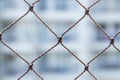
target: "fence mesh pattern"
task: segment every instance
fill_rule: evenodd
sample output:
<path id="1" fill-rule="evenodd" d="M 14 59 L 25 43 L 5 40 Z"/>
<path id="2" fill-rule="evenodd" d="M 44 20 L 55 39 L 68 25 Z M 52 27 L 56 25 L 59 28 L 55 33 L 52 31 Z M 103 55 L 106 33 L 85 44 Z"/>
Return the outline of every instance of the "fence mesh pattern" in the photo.
<path id="1" fill-rule="evenodd" d="M 29 71 L 33 71 L 41 80 L 45 80 L 44 79 L 34 68 L 34 62 L 35 62 L 40 58 L 56 47 L 56 46 L 60 44 L 64 48 L 69 52 L 70 55 L 74 57 L 74 59 L 78 60 L 80 63 L 81 64 L 84 66 L 84 70 L 77 75 L 76 76 L 74 79 L 75 80 L 79 79 L 81 76 L 82 75 L 86 72 L 88 72 L 94 80 L 97 80 L 96 76 L 92 73 L 93 72 L 89 70 L 89 68 L 90 64 L 104 52 L 111 46 L 113 46 L 119 53 L 120 51 L 120 49 L 114 44 L 115 40 L 115 39 L 120 33 L 120 32 L 118 32 L 112 37 L 109 36 L 109 34 L 107 34 L 100 24 L 91 16 L 90 12 L 91 8 L 95 6 L 95 5 L 101 1 L 102 0 L 98 0 L 90 5 L 91 6 L 87 7 L 78 0 L 75 1 L 79 4 L 77 5 L 79 5 L 85 10 L 84 14 L 81 18 L 68 28 L 65 32 L 60 35 L 62 36 L 58 36 L 50 27 L 50 26 L 45 23 L 42 19 L 34 10 L 34 8 L 35 4 L 39 2 L 39 0 L 37 0 L 33 3 L 31 4 L 26 0 L 23 1 L 29 6 L 27 7 L 29 7 L 27 11 L 20 17 L 8 26 L 4 28 L 4 29 L 0 31 L 0 39 L 1 43 L 9 49 L 19 58 L 25 62 L 28 66 L 27 72 L 26 70 L 19 78 L 18 76 L 17 80 L 23 79 L 22 78 L 27 74 L 28 74 Z M 44 24 L 45 26 L 58 40 L 56 44 L 52 46 L 52 47 L 41 54 L 32 60 L 32 62 L 29 62 L 23 57 L 8 45 L 2 38 L 3 33 L 10 29 L 10 28 L 18 22 L 24 17 L 28 14 L 30 13 L 31 12 L 33 13 L 35 17 L 37 17 L 40 22 L 42 22 L 43 26 Z M 77 25 L 79 22 L 83 20 L 87 15 L 94 23 L 99 30 L 103 32 L 101 33 L 105 33 L 103 34 L 109 39 L 109 43 L 107 47 L 104 48 L 104 49 L 97 53 L 97 55 L 96 55 L 86 64 L 79 58 L 68 48 L 66 48 L 68 47 L 64 45 L 62 41 L 64 35 Z"/>

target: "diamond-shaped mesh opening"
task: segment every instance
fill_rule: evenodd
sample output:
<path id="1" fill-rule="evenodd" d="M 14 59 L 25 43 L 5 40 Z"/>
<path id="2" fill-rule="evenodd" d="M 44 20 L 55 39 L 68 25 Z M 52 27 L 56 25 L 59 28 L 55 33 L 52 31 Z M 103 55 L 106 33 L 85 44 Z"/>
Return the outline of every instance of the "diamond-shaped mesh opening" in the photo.
<path id="1" fill-rule="evenodd" d="M 33 15 L 32 16 L 34 15 L 30 14 L 29 14 L 20 21 L 13 26 L 5 32 L 3 34 L 3 40 L 11 47 L 17 52 L 25 58 L 30 61 L 35 57 L 36 57 L 36 53 L 41 51 L 41 48 L 45 46 L 47 50 L 47 48 L 49 48 L 57 42 L 57 40 L 55 36 L 49 32 L 49 31 L 44 25 L 39 22 L 40 21 L 34 20 L 37 18 L 31 17 L 31 19 L 29 19 L 29 16 Z M 31 24 L 29 23 L 30 21 L 31 23 Z"/>

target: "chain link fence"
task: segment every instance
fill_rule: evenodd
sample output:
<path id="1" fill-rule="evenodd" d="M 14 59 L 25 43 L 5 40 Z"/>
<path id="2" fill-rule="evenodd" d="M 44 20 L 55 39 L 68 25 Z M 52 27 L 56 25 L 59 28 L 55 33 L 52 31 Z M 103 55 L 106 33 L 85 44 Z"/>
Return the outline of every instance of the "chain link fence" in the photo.
<path id="1" fill-rule="evenodd" d="M 20 80 L 27 74 L 28 74 L 29 71 L 33 71 L 40 79 L 41 80 L 45 80 L 44 77 L 40 76 L 42 75 L 38 73 L 34 68 L 34 63 L 39 59 L 49 52 L 53 49 L 60 44 L 62 47 L 68 51 L 70 55 L 74 57 L 74 59 L 75 59 L 80 62 L 80 65 L 81 63 L 84 67 L 84 70 L 77 75 L 76 76 L 74 79 L 74 80 L 78 80 L 85 72 L 88 72 L 94 80 L 98 80 L 97 78 L 92 72 L 89 68 L 91 63 L 102 54 L 109 48 L 111 47 L 109 46 L 113 46 L 119 53 L 120 51 L 120 49 L 113 43 L 115 43 L 115 39 L 120 33 L 120 32 L 117 32 L 116 35 L 115 33 L 113 37 L 110 37 L 108 33 L 106 32 L 105 31 L 102 27 L 93 17 L 90 12 L 91 8 L 95 6 L 95 5 L 101 1 L 102 0 L 98 0 L 93 3 L 88 7 L 84 6 L 85 5 L 81 3 L 80 0 L 75 0 L 77 4 L 85 10 L 84 13 L 84 15 L 72 25 L 64 32 L 60 35 L 62 36 L 59 36 L 51 29 L 49 25 L 46 24 L 46 22 L 44 22 L 42 18 L 34 11 L 34 7 L 36 4 L 37 3 L 41 1 L 37 0 L 31 4 L 26 0 L 23 1 L 29 6 L 27 7 L 29 7 L 27 11 L 26 11 L 24 15 L 23 15 L 13 22 L 8 26 L 4 28 L 4 29 L 0 31 L 0 39 L 1 43 L 9 49 L 19 58 L 25 62 L 28 66 L 27 72 L 26 70 L 21 76 L 16 79 L 16 80 Z M 30 13 L 31 11 L 37 19 L 38 19 L 41 24 L 41 21 L 43 25 L 58 39 L 57 43 L 47 50 L 35 58 L 30 62 L 29 62 L 23 57 L 12 48 L 3 40 L 3 36 L 2 36 L 4 32 L 5 32 L 15 25 L 18 22 L 28 14 Z M 64 35 L 69 32 L 75 27 L 76 27 L 77 24 L 83 20 L 87 15 L 94 23 L 99 30 L 103 32 L 101 33 L 105 33 L 103 34 L 109 39 L 109 43 L 107 47 L 106 47 L 95 55 L 87 64 L 82 61 L 79 57 L 78 58 L 76 54 L 75 56 L 75 53 L 71 51 L 68 47 L 64 45 L 63 40 Z"/>

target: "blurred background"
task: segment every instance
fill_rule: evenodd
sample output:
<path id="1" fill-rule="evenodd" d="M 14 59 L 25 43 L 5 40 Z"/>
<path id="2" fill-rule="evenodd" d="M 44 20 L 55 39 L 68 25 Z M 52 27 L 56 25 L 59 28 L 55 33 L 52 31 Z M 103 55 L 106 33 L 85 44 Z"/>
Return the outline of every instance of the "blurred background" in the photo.
<path id="1" fill-rule="evenodd" d="M 30 11 L 30 13 L 14 25 L 9 29 L 3 33 L 3 41 L 4 41 L 12 48 L 29 62 L 30 62 L 36 57 L 49 49 L 54 45 L 57 43 L 57 38 L 38 20 Z M 109 45 L 110 42 L 108 38 L 101 32 L 90 18 L 86 16 L 86 17 L 73 28 L 63 36 L 63 44 L 69 49 L 85 63 L 89 62 L 95 55 Z M 34 10 L 51 29 L 59 36 L 64 32 L 73 24 L 84 15 L 84 11 L 86 11 L 74 0 L 41 0 L 35 5 Z M 53 49 L 34 63 L 34 69 L 40 73 L 42 77 L 46 80 L 72 80 L 84 70 L 84 66 L 78 61 L 65 49 L 60 45 L 59 45 Z M 90 13 L 93 17 L 102 27 L 109 35 L 111 38 L 116 32 L 120 31 L 120 0 L 102 0 L 90 9 Z M 98 80 L 120 80 L 120 54 L 116 49 L 111 46 L 110 48 L 106 50 L 103 54 L 94 60 L 90 65 L 90 71 L 96 76 Z M 0 80 L 15 80 L 20 76 L 28 69 L 28 65 L 23 61 L 19 58 L 11 51 L 2 44 L 0 42 Z M 2 30 L 25 13 L 28 9 L 29 8 L 27 4 L 22 0 L 0 0 L 0 30 Z M 41 80 L 31 71 L 26 75 L 20 80 Z M 87 73 L 89 72 L 85 72 L 78 80 L 93 80 L 93 78 Z M 97 0 L 78 0 L 80 1 L 87 7 L 88 7 Z M 120 50 L 120 35 L 118 35 L 115 39 L 115 44 Z M 28 2 L 32 3 L 35 1 L 33 0 L 28 0 Z"/>

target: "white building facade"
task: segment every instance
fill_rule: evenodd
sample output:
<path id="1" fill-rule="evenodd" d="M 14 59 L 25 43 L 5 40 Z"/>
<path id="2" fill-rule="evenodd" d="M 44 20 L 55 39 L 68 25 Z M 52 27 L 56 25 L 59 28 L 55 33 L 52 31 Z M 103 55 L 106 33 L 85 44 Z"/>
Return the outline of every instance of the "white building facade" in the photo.
<path id="1" fill-rule="evenodd" d="M 54 45 L 57 41 L 57 38 L 41 23 L 37 19 L 32 13 L 30 13 L 12 27 L 3 34 L 3 40 L 11 47 L 17 52 L 23 56 L 24 58 L 30 62 L 37 56 L 43 52 L 44 52 Z M 86 63 L 97 53 L 101 50 L 105 48 L 109 42 L 105 36 L 106 35 L 102 34 L 100 30 L 97 30 L 96 25 L 86 16 L 85 18 L 69 31 L 63 36 L 63 44 L 69 49 L 85 63 Z M 36 12 L 45 22 L 59 37 L 72 25 L 84 15 L 84 9 L 74 0 L 40 0 L 36 5 L 34 9 Z M 45 79 L 46 80 L 72 80 L 78 75 L 81 73 L 84 67 L 71 55 L 70 55 L 68 51 L 60 45 L 59 45 L 38 60 L 36 62 L 34 67 Z M 91 9 L 90 13 L 100 24 L 111 37 L 116 32 L 120 30 L 119 13 L 119 4 L 120 0 L 104 0 L 106 1 L 102 1 L 97 4 L 92 8 Z M 120 79 L 119 75 L 120 69 L 119 61 L 120 61 L 119 52 L 114 49 L 115 48 L 111 48 L 106 51 L 90 65 L 90 71 L 100 80 L 118 80 Z M 8 49 L 1 44 L 1 49 L 0 53 L 1 57 L 0 64 L 2 65 L 0 70 L 2 77 L 1 75 L 2 80 L 10 80 L 9 76 L 11 76 L 11 80 L 16 80 L 16 77 L 23 73 L 27 69 L 27 65 L 21 60 L 17 57 Z M 0 7 L 1 11 L 0 22 L 0 26 L 2 26 L 0 29 L 1 30 L 12 22 L 18 18 L 27 11 L 28 7 L 22 0 L 20 1 L 15 0 L 11 1 L 4 0 L 0 0 Z M 90 74 L 84 73 L 85 74 L 80 77 L 80 80 L 92 80 L 91 76 L 88 75 Z M 81 2 L 86 6 L 88 6 L 94 2 L 84 1 Z M 36 77 L 32 77 L 30 73 L 28 76 L 31 76 L 24 79 L 37 79 Z M 116 40 L 116 44 L 119 48 L 119 35 Z M 16 74 L 19 74 L 15 76 L 12 76 Z M 20 68 L 18 67 L 16 66 L 20 66 Z M 113 75 L 114 73 L 114 76 L 110 76 Z M 9 65 L 10 67 L 7 66 Z"/>

